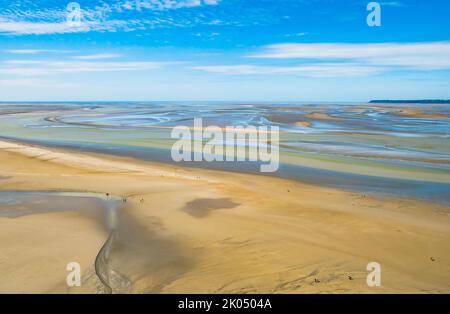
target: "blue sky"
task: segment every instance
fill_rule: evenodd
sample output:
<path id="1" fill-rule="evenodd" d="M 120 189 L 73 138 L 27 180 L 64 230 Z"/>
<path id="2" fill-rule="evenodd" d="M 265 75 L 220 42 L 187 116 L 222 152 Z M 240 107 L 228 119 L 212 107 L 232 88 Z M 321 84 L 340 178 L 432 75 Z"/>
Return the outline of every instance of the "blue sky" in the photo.
<path id="1" fill-rule="evenodd" d="M 368 1 L 351 0 L 143 0 L 77 1 L 80 8 L 80 23 L 67 23 L 69 1 L 26 0 L 22 1 L 0 0 L 0 101 L 115 100 L 219 100 L 242 101 L 365 101 L 376 98 L 450 98 L 450 3 L 446 0 L 422 1 L 414 0 L 380 1 L 382 21 L 381 27 L 369 27 L 366 22 Z"/>

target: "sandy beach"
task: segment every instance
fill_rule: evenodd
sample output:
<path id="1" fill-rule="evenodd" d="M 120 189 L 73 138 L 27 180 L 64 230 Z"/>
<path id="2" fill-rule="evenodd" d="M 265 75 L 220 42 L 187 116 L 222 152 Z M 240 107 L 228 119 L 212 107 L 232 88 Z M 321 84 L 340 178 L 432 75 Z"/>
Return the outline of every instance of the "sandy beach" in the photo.
<path id="1" fill-rule="evenodd" d="M 450 293 L 450 210 L 447 206 L 413 200 L 371 196 L 278 178 L 201 169 L 185 168 L 121 157 L 36 146 L 14 142 L 0 141 L 0 192 L 21 191 L 87 192 L 120 197 L 123 201 L 119 216 L 119 223 L 108 259 L 113 293 L 399 293 L 415 292 L 434 293 Z M 42 212 L 15 217 L 0 216 L 0 292 L 89 293 L 101 292 L 103 288 L 94 271 L 95 258 L 108 237 L 108 230 L 83 208 L 59 212 Z M 74 261 L 80 263 L 82 270 L 82 287 L 68 288 L 66 284 L 66 264 Z M 379 262 L 382 270 L 382 287 L 369 287 L 366 283 L 368 262 Z"/>
<path id="2" fill-rule="evenodd" d="M 2 1 L 0 16 L 0 221 L 0 295 L 37 294 L 63 295 L 110 294 L 152 294 L 146 306 L 184 311 L 296 309 L 305 311 L 309 302 L 314 312 L 330 304 L 335 309 L 342 303 L 345 311 L 376 306 L 369 301 L 361 306 L 346 295 L 450 294 L 450 1 L 313 1 L 151 0 L 32 1 Z M 436 304 L 416 298 L 400 304 L 433 309 Z M 316 294 L 340 296 L 329 301 L 316 300 Z M 117 306 L 108 296 L 104 305 Z"/>

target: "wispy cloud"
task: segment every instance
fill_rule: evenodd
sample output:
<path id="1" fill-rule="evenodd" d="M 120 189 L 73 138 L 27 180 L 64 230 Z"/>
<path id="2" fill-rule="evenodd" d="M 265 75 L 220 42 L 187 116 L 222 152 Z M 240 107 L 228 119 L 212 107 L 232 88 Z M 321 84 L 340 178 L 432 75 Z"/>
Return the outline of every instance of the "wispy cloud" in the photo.
<path id="1" fill-rule="evenodd" d="M 55 80 L 46 80 L 39 78 L 40 79 L 30 78 L 11 78 L 7 79 L 0 79 L 0 87 L 14 87 L 27 88 L 31 87 L 38 88 L 54 88 L 73 87 L 78 85 L 71 83 L 63 82 Z"/>
<path id="2" fill-rule="evenodd" d="M 269 66 L 247 65 L 228 65 L 206 66 L 198 66 L 192 68 L 194 69 L 218 74 L 231 75 L 293 75 L 307 77 L 335 77 L 344 76 L 349 77 L 375 75 L 381 73 L 384 69 L 367 66 L 363 66 L 356 64 L 338 64 L 327 63 L 323 64 L 312 64 L 296 66 Z"/>
<path id="3" fill-rule="evenodd" d="M 328 43 L 308 44 L 304 44 L 292 43 L 271 45 L 264 48 L 262 52 L 257 53 L 247 56 L 251 58 L 266 59 L 290 59 L 331 61 L 335 60 L 357 63 L 365 65 L 388 67 L 401 67 L 419 70 L 437 70 L 450 69 L 450 42 L 428 42 L 426 43 L 396 43 L 362 44 Z"/>
<path id="4" fill-rule="evenodd" d="M 123 2 L 119 2 L 112 6 L 115 10 L 121 9 L 132 10 L 142 10 L 146 9 L 155 10 L 169 10 L 185 8 L 196 7 L 204 5 L 217 5 L 221 0 L 128 0 Z"/>
<path id="5" fill-rule="evenodd" d="M 217 5 L 221 0 L 124 0 L 115 0 L 107 3 L 103 1 L 92 1 L 89 6 L 86 5 L 81 7 L 81 24 L 75 24 L 66 21 L 69 13 L 65 6 L 67 3 L 51 7 L 45 7 L 45 3 L 43 4 L 44 10 L 32 3 L 28 4 L 13 6 L 0 12 L 0 34 L 15 35 L 33 35 L 56 34 L 74 33 L 95 31 L 98 32 L 112 32 L 120 30 L 131 31 L 148 27 L 150 28 L 156 25 L 181 25 L 186 22 L 176 22 L 172 19 L 157 15 L 150 21 L 144 12 L 149 10 L 158 12 L 189 8 Z M 140 12 L 141 16 L 128 15 L 132 11 L 137 14 Z"/>
<path id="6" fill-rule="evenodd" d="M 100 54 L 84 55 L 80 56 L 76 56 L 72 57 L 75 59 L 82 60 L 93 60 L 106 59 L 117 58 L 121 56 L 120 54 L 106 53 L 98 53 Z"/>
<path id="7" fill-rule="evenodd" d="M 303 37 L 309 35 L 309 33 L 307 32 L 298 32 L 300 33 L 286 34 L 285 37 Z"/>
<path id="8" fill-rule="evenodd" d="M 108 72 L 142 71 L 157 69 L 167 65 L 167 63 L 161 62 L 148 62 L 144 61 L 132 62 L 98 62 L 76 61 L 55 61 L 33 60 L 6 60 L 0 64 L 0 74 L 6 75 L 27 76 L 37 76 L 61 74 L 86 73 L 101 72 L 101 73 Z"/>
<path id="9" fill-rule="evenodd" d="M 386 1 L 384 2 L 380 2 L 381 7 L 382 6 L 389 7 L 402 7 L 407 6 L 403 3 L 398 1 Z"/>
<path id="10" fill-rule="evenodd" d="M 193 67 L 194 69 L 211 73 L 227 75 L 295 75 L 307 77 L 340 77 L 371 76 L 387 72 L 404 71 L 417 71 L 450 70 L 450 42 L 431 42 L 427 43 L 403 43 L 361 44 L 327 43 L 305 44 L 291 43 L 270 45 L 262 48 L 259 52 L 245 56 L 249 59 L 258 60 L 259 64 L 263 58 L 263 65 L 256 64 L 213 65 Z M 268 60 L 275 61 L 279 59 L 288 59 L 291 64 L 279 66 L 266 64 Z"/>
<path id="11" fill-rule="evenodd" d="M 75 25 L 71 23 L 65 22 L 54 23 L 44 22 L 11 21 L 5 21 L 0 18 L 0 33 L 19 35 L 33 35 L 56 34 L 74 33 L 94 31 L 103 32 L 114 31 L 120 28 L 126 29 L 126 22 L 114 20 L 101 22 L 99 21 L 85 21 L 79 25 Z"/>
<path id="12" fill-rule="evenodd" d="M 29 54 L 27 55 L 33 54 L 52 53 L 61 53 L 70 52 L 66 50 L 59 50 L 41 49 L 15 49 L 17 50 L 11 49 L 13 50 L 4 50 L 5 52 L 13 54 Z"/>

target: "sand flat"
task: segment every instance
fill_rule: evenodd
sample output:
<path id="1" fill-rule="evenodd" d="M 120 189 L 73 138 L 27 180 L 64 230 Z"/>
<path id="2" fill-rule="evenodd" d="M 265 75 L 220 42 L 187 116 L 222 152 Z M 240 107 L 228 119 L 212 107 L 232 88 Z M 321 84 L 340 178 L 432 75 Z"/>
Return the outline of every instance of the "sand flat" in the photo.
<path id="1" fill-rule="evenodd" d="M 98 154 L 90 154 L 2 141 L 0 145 L 0 191 L 20 190 L 24 191 L 45 190 L 108 193 L 126 198 L 127 227 L 130 232 L 118 233 L 118 244 L 111 256 L 111 266 L 124 276 L 129 284 L 120 291 L 133 293 L 148 292 L 218 292 L 317 293 L 322 292 L 341 293 L 352 292 L 361 293 L 450 292 L 450 212 L 447 206 L 411 200 L 375 197 L 270 177 L 208 170 L 190 169 Z M 35 269 L 39 275 L 39 266 L 28 262 L 37 257 L 33 249 L 23 250 L 12 268 L 11 262 L 14 250 L 35 245 L 33 240 L 39 233 L 42 238 L 40 246 L 43 255 L 59 264 L 66 258 L 63 249 L 75 236 L 76 255 L 87 265 L 92 265 L 95 251 L 105 238 L 104 230 L 88 221 L 83 222 L 90 231 L 77 238 L 74 231 L 64 225 L 83 224 L 74 213 L 47 214 L 0 220 L 0 246 L 5 249 L 0 264 L 1 291 L 7 290 L 12 280 L 19 287 L 26 287 L 27 274 Z M 48 276 L 36 277 L 29 292 L 48 292 L 65 280 L 64 271 L 49 281 Z M 382 265 L 382 287 L 371 288 L 366 285 L 366 265 L 374 260 Z M 40 225 L 59 225 L 61 229 L 54 227 L 40 234 Z M 16 228 L 17 224 L 32 223 L 39 228 Z M 84 286 L 69 292 L 92 292 Z M 7 237 L 8 230 L 17 230 Z"/>
<path id="2" fill-rule="evenodd" d="M 92 261 L 95 257 L 104 240 L 105 235 L 94 222 L 73 212 L 66 212 L 62 213 L 49 213 L 22 217 L 16 219 L 0 218 L 0 236 L 1 240 L 0 261 L 0 293 L 70 293 L 71 289 L 66 284 L 66 277 L 68 273 L 66 269 L 67 264 L 73 262 L 79 263 L 82 269 L 82 275 L 91 275 L 93 271 Z M 95 289 L 85 286 L 85 290 L 78 291 L 88 293 L 96 293 Z"/>

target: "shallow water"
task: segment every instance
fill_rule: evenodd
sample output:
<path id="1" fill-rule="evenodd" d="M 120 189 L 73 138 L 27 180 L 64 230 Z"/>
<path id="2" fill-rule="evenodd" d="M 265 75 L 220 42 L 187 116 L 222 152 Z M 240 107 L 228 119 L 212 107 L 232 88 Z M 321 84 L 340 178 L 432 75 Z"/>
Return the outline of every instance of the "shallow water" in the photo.
<path id="1" fill-rule="evenodd" d="M 253 104 L 215 103 L 141 103 L 137 103 L 0 104 L 0 136 L 46 144 L 105 152 L 171 163 L 170 149 L 175 140 L 170 138 L 171 127 L 180 125 L 193 126 L 193 118 L 203 118 L 203 126 L 214 125 L 223 127 L 230 125 L 278 126 L 282 132 L 280 142 L 282 167 L 275 175 L 346 188 L 350 186 L 369 191 L 375 186 L 391 186 L 383 191 L 393 194 L 404 194 L 414 180 L 414 187 L 409 195 L 413 196 L 419 190 L 419 197 L 439 201 L 450 202 L 444 190 L 450 187 L 450 105 L 334 104 Z M 241 171 L 257 171 L 259 164 L 245 163 L 197 163 L 182 165 Z M 325 174 L 319 166 L 313 166 L 316 159 L 331 162 L 336 166 Z M 348 173 L 348 167 L 355 165 L 370 166 L 370 175 L 362 173 Z M 406 177 L 391 178 L 390 169 L 401 169 L 406 173 Z M 419 173 L 426 174 L 427 182 L 414 176 Z M 348 185 L 350 175 L 357 184 Z M 299 158 L 306 158 L 312 162 L 300 162 Z"/>
<path id="2" fill-rule="evenodd" d="M 114 215 L 120 206 L 120 199 L 113 197 L 107 197 L 92 193 L 58 192 L 44 192 L 4 191 L 0 191 L 0 217 L 12 218 L 19 218 L 24 216 L 35 215 L 53 212 L 61 212 L 76 211 L 95 219 L 99 224 L 107 230 L 115 229 L 114 218 L 110 217 Z"/>

